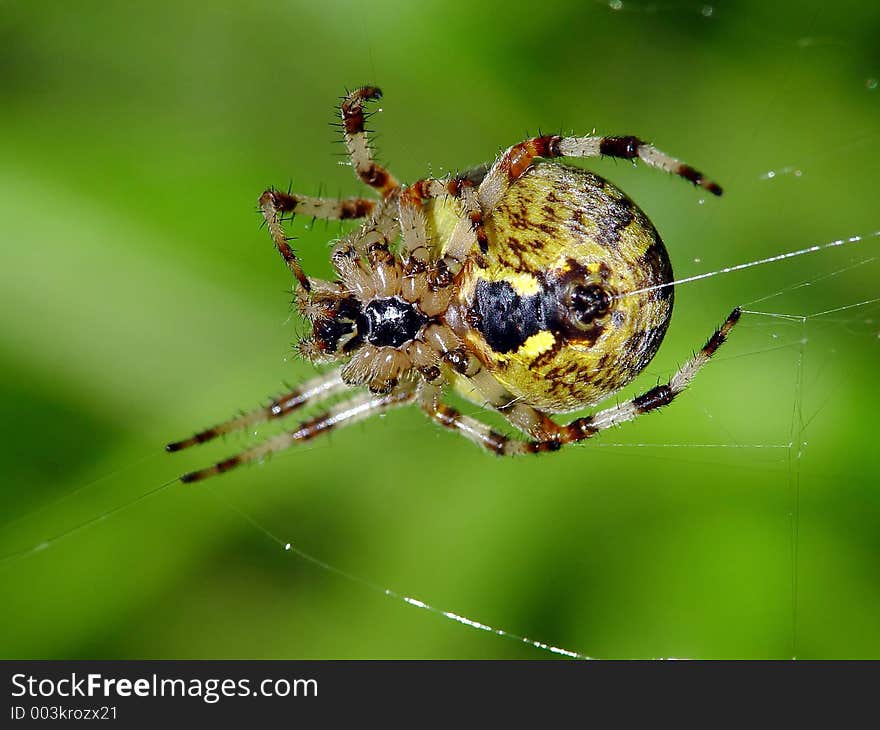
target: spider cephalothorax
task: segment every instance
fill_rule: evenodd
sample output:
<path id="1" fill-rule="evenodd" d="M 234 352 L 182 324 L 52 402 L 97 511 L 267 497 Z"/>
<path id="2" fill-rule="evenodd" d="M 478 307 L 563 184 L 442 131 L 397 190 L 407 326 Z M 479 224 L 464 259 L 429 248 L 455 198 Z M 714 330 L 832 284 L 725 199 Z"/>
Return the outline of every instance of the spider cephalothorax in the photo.
<path id="1" fill-rule="evenodd" d="M 364 128 L 364 103 L 381 95 L 374 86 L 350 92 L 340 105 L 345 142 L 359 178 L 380 193 L 380 199 L 321 199 L 267 189 L 258 202 L 274 242 L 297 281 L 297 304 L 312 330 L 300 344 L 302 354 L 314 362 L 334 362 L 339 366 L 262 408 L 167 446 L 172 452 L 258 422 L 284 416 L 306 404 L 349 390 L 360 393 L 291 430 L 211 467 L 183 476 L 184 482 L 201 479 L 393 407 L 414 402 L 435 421 L 499 455 L 554 450 L 667 404 L 683 389 L 724 340 L 740 316 L 737 309 L 671 380 L 626 403 L 560 425 L 549 416 L 595 405 L 631 381 L 655 355 L 668 326 L 673 304 L 672 270 L 665 247 L 646 215 L 619 188 L 589 172 L 545 159 L 607 155 L 641 161 L 680 176 L 719 196 L 722 190 L 698 172 L 635 137 L 535 137 L 508 148 L 495 162 L 446 179 L 425 178 L 405 187 L 373 159 Z M 306 276 L 282 229 L 284 213 L 331 219 L 364 219 L 362 226 L 334 244 L 331 257 L 336 279 L 327 282 Z M 526 438 L 514 440 L 441 402 L 447 388 L 503 415 Z"/>

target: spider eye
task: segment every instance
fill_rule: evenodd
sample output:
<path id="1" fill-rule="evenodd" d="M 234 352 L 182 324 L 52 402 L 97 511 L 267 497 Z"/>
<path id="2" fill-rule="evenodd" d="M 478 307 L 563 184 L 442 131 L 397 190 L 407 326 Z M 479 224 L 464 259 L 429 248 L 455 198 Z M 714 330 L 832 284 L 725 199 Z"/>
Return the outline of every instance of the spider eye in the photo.
<path id="1" fill-rule="evenodd" d="M 573 283 L 568 287 L 567 300 L 568 307 L 571 314 L 571 320 L 574 325 L 582 329 L 587 329 L 594 321 L 607 313 L 611 305 L 611 297 L 606 289 L 598 284 Z"/>

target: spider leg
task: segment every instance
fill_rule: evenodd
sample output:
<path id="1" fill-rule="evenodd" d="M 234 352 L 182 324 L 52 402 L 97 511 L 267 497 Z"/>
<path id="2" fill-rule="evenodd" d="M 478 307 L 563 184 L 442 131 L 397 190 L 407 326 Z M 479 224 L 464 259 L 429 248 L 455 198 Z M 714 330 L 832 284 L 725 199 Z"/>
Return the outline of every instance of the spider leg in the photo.
<path id="1" fill-rule="evenodd" d="M 451 196 L 462 201 L 462 210 L 459 214 L 459 222 L 468 220 L 465 213 L 473 207 L 477 182 L 474 177 L 485 173 L 485 168 L 479 168 L 448 179 L 424 178 L 403 189 L 398 199 L 398 217 L 402 243 L 400 255 L 403 261 L 402 291 L 409 300 L 419 302 L 419 306 L 426 315 L 433 316 L 446 310 L 449 304 L 454 276 L 460 269 L 463 260 L 449 255 L 433 241 L 429 239 L 426 218 L 423 208 L 425 201 L 445 196 Z"/>
<path id="2" fill-rule="evenodd" d="M 512 403 L 507 407 L 489 402 L 515 426 L 531 435 L 546 434 L 528 441 L 514 440 L 493 430 L 487 425 L 440 402 L 437 394 L 423 388 L 418 403 L 430 418 L 447 428 L 453 429 L 480 446 L 499 455 L 510 455 L 557 450 L 566 444 L 589 438 L 599 432 L 630 420 L 668 404 L 687 387 L 699 371 L 723 343 L 741 316 L 738 308 L 733 310 L 722 326 L 712 334 L 704 346 L 675 373 L 668 383 L 659 385 L 627 402 L 601 411 L 591 416 L 578 418 L 565 425 L 558 425 L 545 413 L 521 403 Z"/>
<path id="3" fill-rule="evenodd" d="M 562 156 L 582 158 L 604 156 L 626 159 L 639 159 L 648 165 L 679 176 L 717 196 L 722 195 L 722 188 L 689 165 L 671 156 L 648 143 L 632 135 L 624 136 L 594 136 L 558 138 L 558 154 Z"/>
<path id="4" fill-rule="evenodd" d="M 477 405 L 494 409 L 502 415 L 514 426 L 525 434 L 538 441 L 561 440 L 564 436 L 564 427 L 559 425 L 547 414 L 521 401 L 484 368 L 479 359 L 463 345 L 453 333 L 429 329 L 427 339 L 431 344 L 438 361 L 447 365 L 464 381 L 471 385 L 474 393 L 461 393 Z M 426 378 L 436 388 L 441 381 L 434 381 Z"/>
<path id="5" fill-rule="evenodd" d="M 493 429 L 478 419 L 463 414 L 440 400 L 440 389 L 435 386 L 424 386 L 419 389 L 418 404 L 426 415 L 441 426 L 453 430 L 479 446 L 498 455 L 511 455 L 556 450 L 561 447 L 561 442 L 557 440 L 540 441 L 536 440 L 526 442 L 515 440 Z"/>
<path id="6" fill-rule="evenodd" d="M 289 244 L 281 222 L 281 216 L 284 210 L 285 202 L 285 194 L 269 189 L 262 194 L 259 200 L 259 206 L 276 247 L 284 261 L 297 280 L 302 290 L 307 293 L 311 290 L 312 284 L 304 272 L 297 256 Z"/>
<path id="7" fill-rule="evenodd" d="M 310 218 L 316 218 L 326 220 L 347 220 L 365 218 L 372 214 L 378 203 L 374 200 L 356 197 L 338 199 L 334 198 L 315 197 L 294 193 L 290 193 L 269 189 L 263 194 L 272 196 L 276 211 L 282 214 L 287 213 L 293 213 Z"/>
<path id="8" fill-rule="evenodd" d="M 475 196 L 476 188 L 487 172 L 489 166 L 481 166 L 447 179 L 423 178 L 404 188 L 399 197 L 399 215 L 405 251 L 411 255 L 424 249 L 429 249 L 431 243 L 427 240 L 426 227 L 422 207 L 425 201 L 445 196 L 451 196 L 462 201 L 466 215 L 475 206 L 476 200 Z M 425 258 L 420 252 L 418 255 Z"/>
<path id="9" fill-rule="evenodd" d="M 480 186 L 479 201 L 485 214 L 498 203 L 511 183 L 523 174 L 531 165 L 535 158 L 555 158 L 560 157 L 587 158 L 605 156 L 626 159 L 639 159 L 646 164 L 680 176 L 716 195 L 722 195 L 721 187 L 690 166 L 634 136 L 607 136 L 563 137 L 554 135 L 533 138 L 508 148 L 495 162 Z"/>
<path id="10" fill-rule="evenodd" d="M 377 204 L 365 222 L 357 229 L 349 233 L 334 244 L 331 254 L 331 260 L 344 259 L 350 260 L 368 256 L 370 246 L 377 243 L 384 246 L 388 246 L 396 239 L 400 230 L 397 215 L 397 202 L 396 197 L 393 193 L 388 198 Z"/>
<path id="11" fill-rule="evenodd" d="M 284 450 L 298 443 L 306 442 L 335 428 L 359 422 L 369 417 L 409 403 L 414 399 L 414 393 L 408 389 L 402 389 L 391 394 L 377 398 L 368 394 L 364 394 L 343 402 L 329 409 L 324 413 L 300 424 L 296 429 L 283 433 L 249 449 L 206 468 L 185 474 L 181 478 L 181 482 L 188 483 L 202 480 L 228 471 L 243 464 L 260 460 L 270 454 Z"/>
<path id="12" fill-rule="evenodd" d="M 197 433 L 189 438 L 170 443 L 166 447 L 166 451 L 174 452 L 210 441 L 220 436 L 234 431 L 241 430 L 253 425 L 284 417 L 296 410 L 315 402 L 325 399 L 349 387 L 341 380 L 340 370 L 337 369 L 307 381 L 294 390 L 273 398 L 271 403 L 267 406 L 256 409 Z"/>
<path id="13" fill-rule="evenodd" d="M 484 253 L 488 245 L 482 219 L 490 214 L 503 198 L 510 186 L 529 169 L 536 158 L 556 158 L 561 157 L 584 158 L 607 156 L 625 159 L 639 159 L 646 164 L 682 177 L 716 195 L 722 195 L 721 187 L 687 164 L 667 154 L 634 136 L 603 136 L 567 137 L 551 135 L 528 139 L 509 148 L 498 157 L 480 184 L 474 200 L 465 206 L 466 219 L 460 220 L 450 237 L 446 253 L 459 261 L 463 261 L 476 239 Z"/>
<path id="14" fill-rule="evenodd" d="M 429 260 L 431 253 L 431 243 L 428 238 L 426 221 L 422 206 L 425 201 L 450 194 L 457 195 L 456 180 L 445 181 L 433 178 L 424 178 L 403 189 L 398 200 L 398 213 L 403 244 L 403 255 L 407 258 L 415 258 L 423 262 Z"/>
<path id="15" fill-rule="evenodd" d="M 353 294 L 363 301 L 392 294 L 397 291 L 402 273 L 400 261 L 392 252 L 392 246 L 399 234 L 397 195 L 395 191 L 380 203 L 373 215 L 359 228 L 335 243 L 331 253 L 331 262 L 345 291 Z"/>
<path id="16" fill-rule="evenodd" d="M 399 183 L 392 174 L 374 160 L 365 128 L 366 115 L 364 109 L 366 102 L 380 99 L 382 95 L 381 90 L 376 87 L 367 86 L 356 89 L 345 96 L 340 107 L 344 142 L 351 158 L 351 162 L 358 176 L 364 183 L 378 190 L 384 198 L 399 188 Z"/>
<path id="17" fill-rule="evenodd" d="M 513 426 L 533 439 L 541 441 L 559 440 L 563 438 L 564 427 L 559 425 L 546 413 L 519 400 L 512 394 L 487 371 L 481 367 L 478 371 L 466 378 L 473 384 L 477 391 L 484 399 L 481 405 L 488 406 L 500 413 Z"/>
<path id="18" fill-rule="evenodd" d="M 590 417 L 576 420 L 564 428 L 569 429 L 574 427 L 576 431 L 592 429 L 594 433 L 633 419 L 637 416 L 667 405 L 688 386 L 696 375 L 726 340 L 730 332 L 741 317 L 741 310 L 737 307 L 730 314 L 720 328 L 716 330 L 699 351 L 681 366 L 668 383 L 659 385 L 627 402 L 601 411 Z"/>
<path id="19" fill-rule="evenodd" d="M 401 191 L 395 190 L 385 198 L 371 217 L 360 229 L 351 233 L 336 244 L 331 255 L 334 267 L 347 288 L 363 298 L 388 295 L 399 290 L 411 301 L 418 301 L 421 309 L 428 316 L 438 315 L 448 307 L 453 280 L 452 261 L 436 258 L 434 248 L 428 239 L 426 222 L 422 207 L 424 201 L 447 194 L 456 195 L 464 188 L 474 189 L 474 183 L 464 176 L 446 181 L 430 178 L 419 181 Z M 391 247 L 397 236 L 402 234 L 403 250 L 399 259 L 391 253 Z"/>

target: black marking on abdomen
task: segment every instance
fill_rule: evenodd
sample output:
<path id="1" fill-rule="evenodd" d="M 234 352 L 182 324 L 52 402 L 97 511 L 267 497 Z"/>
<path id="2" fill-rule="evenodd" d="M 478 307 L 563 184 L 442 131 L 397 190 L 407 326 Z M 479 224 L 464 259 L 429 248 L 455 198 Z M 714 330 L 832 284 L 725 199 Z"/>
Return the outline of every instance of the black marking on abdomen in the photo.
<path id="1" fill-rule="evenodd" d="M 617 249 L 621 238 L 621 232 L 629 226 L 635 218 L 636 212 L 634 204 L 626 197 L 615 198 L 607 194 L 602 205 L 597 206 L 595 213 L 595 219 L 597 227 L 597 236 L 601 244 L 608 248 Z"/>
<path id="2" fill-rule="evenodd" d="M 474 309 L 479 316 L 479 329 L 489 346 L 496 352 L 504 354 L 516 351 L 533 335 L 549 327 L 546 297 L 542 296 L 543 292 L 528 296 L 520 296 L 508 281 L 488 281 L 481 278 L 476 284 Z"/>
<path id="3" fill-rule="evenodd" d="M 476 284 L 474 305 L 470 315 L 476 329 L 480 331 L 491 349 L 500 354 L 515 352 L 532 336 L 543 331 L 550 331 L 557 341 L 546 357 L 552 357 L 564 342 L 575 342 L 592 346 L 605 330 L 603 320 L 612 299 L 599 284 L 587 281 L 583 267 L 575 267 L 561 276 L 539 278 L 542 287 L 534 294 L 525 296 L 518 294 L 509 282 L 480 279 Z M 570 303 L 568 289 L 574 277 L 580 277 L 584 283 L 575 290 L 583 289 L 586 299 L 598 290 L 602 293 L 596 297 L 596 306 L 589 311 L 585 308 L 589 302 L 579 299 Z"/>
<path id="4" fill-rule="evenodd" d="M 641 256 L 642 268 L 650 272 L 650 276 L 641 285 L 647 287 L 656 287 L 650 293 L 651 298 L 657 300 L 668 300 L 671 312 L 674 299 L 674 276 L 668 254 L 658 235 L 654 241 Z"/>

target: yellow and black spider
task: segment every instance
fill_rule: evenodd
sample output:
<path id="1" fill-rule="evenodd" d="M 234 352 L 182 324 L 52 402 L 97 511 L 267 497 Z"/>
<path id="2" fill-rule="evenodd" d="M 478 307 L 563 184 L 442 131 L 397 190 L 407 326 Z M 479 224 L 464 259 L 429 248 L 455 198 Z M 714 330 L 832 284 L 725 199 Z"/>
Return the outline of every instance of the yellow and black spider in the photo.
<path id="1" fill-rule="evenodd" d="M 324 199 L 267 189 L 258 202 L 277 249 L 295 277 L 298 308 L 311 325 L 311 336 L 300 343 L 301 353 L 313 362 L 336 362 L 340 366 L 275 399 L 271 404 L 166 446 L 173 452 L 257 423 L 280 418 L 303 406 L 349 390 L 357 394 L 287 432 L 210 467 L 183 475 L 184 483 L 203 479 L 390 409 L 414 403 L 439 424 L 500 455 L 552 451 L 672 402 L 724 341 L 740 316 L 737 308 L 699 351 L 668 381 L 629 401 L 561 426 L 548 415 L 594 406 L 630 382 L 654 356 L 668 327 L 673 305 L 672 269 L 665 247 L 651 222 L 630 198 L 609 182 L 585 170 L 539 159 L 609 156 L 636 160 L 675 174 L 720 196 L 720 187 L 689 166 L 632 136 L 536 137 L 510 147 L 492 163 L 444 180 L 425 178 L 405 187 L 373 159 L 364 126 L 366 102 L 382 97 L 378 87 L 362 87 L 346 95 L 340 107 L 345 142 L 358 178 L 379 192 L 380 199 Z M 361 227 L 334 244 L 330 258 L 337 277 L 333 282 L 307 277 L 281 226 L 284 213 L 327 219 L 366 219 Z M 503 416 L 526 437 L 514 440 L 441 402 L 448 387 Z"/>

